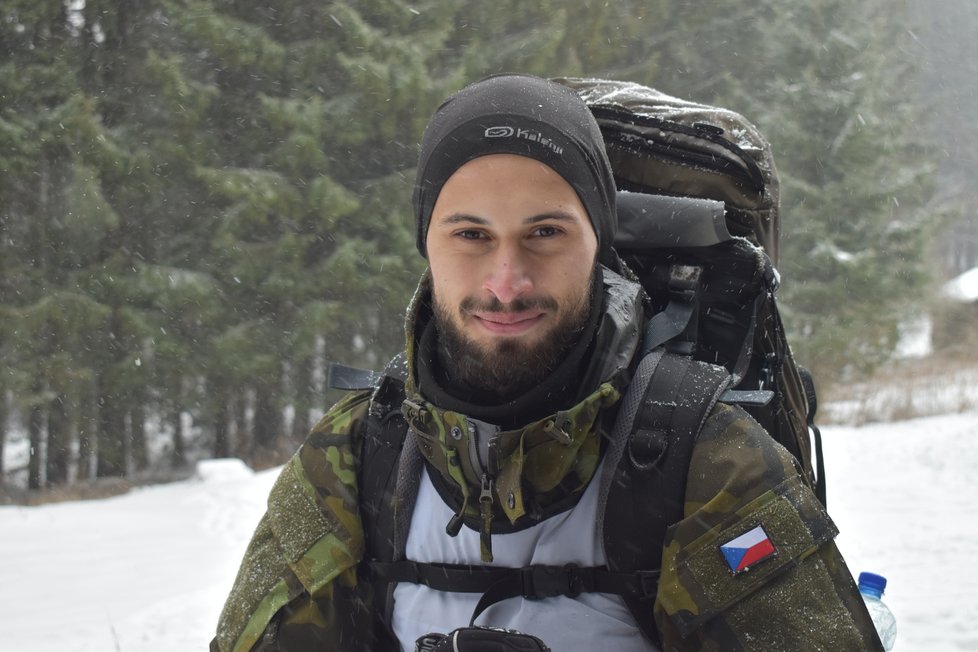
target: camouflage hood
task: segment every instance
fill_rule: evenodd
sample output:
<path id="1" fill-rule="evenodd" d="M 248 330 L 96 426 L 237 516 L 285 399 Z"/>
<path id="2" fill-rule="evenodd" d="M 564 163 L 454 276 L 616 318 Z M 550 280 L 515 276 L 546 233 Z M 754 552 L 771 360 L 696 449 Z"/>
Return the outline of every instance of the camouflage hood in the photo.
<path id="1" fill-rule="evenodd" d="M 604 268 L 600 314 L 578 384 L 565 400 L 566 407 L 515 428 L 504 429 L 456 409 L 447 409 L 428 400 L 417 377 L 417 335 L 430 318 L 430 276 L 425 274 L 409 309 L 407 324 L 407 356 L 409 373 L 403 410 L 419 449 L 430 467 L 433 484 L 456 513 L 447 530 L 456 532 L 464 524 L 482 533 L 482 558 L 491 561 L 491 534 L 518 530 L 574 505 L 596 470 L 601 454 L 601 428 L 607 410 L 618 402 L 640 342 L 643 323 L 643 295 L 639 286 Z"/>

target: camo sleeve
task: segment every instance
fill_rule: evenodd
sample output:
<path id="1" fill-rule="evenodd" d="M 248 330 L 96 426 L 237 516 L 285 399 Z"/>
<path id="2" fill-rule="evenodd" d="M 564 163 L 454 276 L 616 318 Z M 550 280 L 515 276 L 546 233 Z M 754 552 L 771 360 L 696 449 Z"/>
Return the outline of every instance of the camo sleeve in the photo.
<path id="1" fill-rule="evenodd" d="M 350 394 L 327 412 L 280 474 L 269 496 L 267 509 L 250 542 L 231 591 L 220 616 L 216 638 L 211 644 L 211 652 L 242 652 L 250 650 L 285 650 L 314 649 L 323 651 L 360 649 L 354 643 L 369 626 L 359 615 L 367 612 L 357 581 L 356 566 L 363 554 L 364 538 L 358 510 L 355 454 L 369 402 L 369 391 Z M 314 642 L 315 647 L 301 647 Z"/>
<path id="2" fill-rule="evenodd" d="M 693 452 L 689 470 L 684 518 L 666 532 L 659 592 L 654 609 L 664 651 L 707 650 L 882 650 L 870 617 L 834 540 L 838 530 L 799 473 L 794 458 L 741 409 L 721 404 L 710 415 Z"/>

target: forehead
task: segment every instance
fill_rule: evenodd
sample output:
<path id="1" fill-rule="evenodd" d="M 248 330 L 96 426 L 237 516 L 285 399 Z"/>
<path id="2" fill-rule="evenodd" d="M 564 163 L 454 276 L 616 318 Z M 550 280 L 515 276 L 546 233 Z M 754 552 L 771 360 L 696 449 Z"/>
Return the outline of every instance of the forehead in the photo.
<path id="1" fill-rule="evenodd" d="M 587 212 L 573 187 L 553 169 L 538 160 L 513 154 L 491 154 L 468 161 L 454 172 L 442 187 L 434 207 L 433 216 L 436 220 L 446 214 L 472 208 L 500 214 L 527 213 L 545 213 L 549 211 L 569 212 L 584 222 L 590 222 Z"/>

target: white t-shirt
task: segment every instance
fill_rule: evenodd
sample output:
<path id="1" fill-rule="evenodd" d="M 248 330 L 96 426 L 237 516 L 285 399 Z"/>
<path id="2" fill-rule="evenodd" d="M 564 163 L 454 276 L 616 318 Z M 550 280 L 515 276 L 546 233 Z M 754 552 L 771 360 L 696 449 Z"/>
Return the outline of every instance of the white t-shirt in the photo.
<path id="1" fill-rule="evenodd" d="M 481 614 L 475 624 L 513 629 L 537 636 L 555 652 L 598 649 L 619 652 L 650 652 L 656 649 L 641 634 L 634 618 L 618 595 L 598 593 L 583 593 L 576 597 L 560 596 L 538 600 L 515 597 L 494 604 Z M 596 526 L 596 517 L 600 468 L 576 507 L 518 532 L 492 535 L 493 565 L 518 568 L 530 565 L 561 565 L 573 563 L 583 567 L 604 565 L 606 561 L 601 535 Z M 446 633 L 467 624 L 482 594 L 443 592 L 413 583 L 399 583 L 394 592 L 393 628 L 405 652 L 413 652 L 417 638 L 429 633 Z M 406 558 L 414 561 L 460 564 L 481 564 L 479 533 L 464 526 L 456 538 L 446 535 L 445 526 L 453 515 L 424 471 L 406 545 Z"/>

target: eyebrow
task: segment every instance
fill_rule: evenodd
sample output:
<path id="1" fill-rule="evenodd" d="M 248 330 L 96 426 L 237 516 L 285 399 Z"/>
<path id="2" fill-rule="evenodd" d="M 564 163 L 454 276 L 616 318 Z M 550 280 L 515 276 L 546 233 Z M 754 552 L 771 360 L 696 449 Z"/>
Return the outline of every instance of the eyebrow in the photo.
<path id="1" fill-rule="evenodd" d="M 438 220 L 439 223 L 446 225 L 454 225 L 464 223 L 485 226 L 491 225 L 491 221 L 485 218 L 464 213 L 453 213 Z M 551 220 L 555 220 L 561 222 L 576 222 L 577 220 L 572 214 L 558 210 L 553 212 L 542 213 L 525 219 L 523 223 L 528 225 Z"/>

